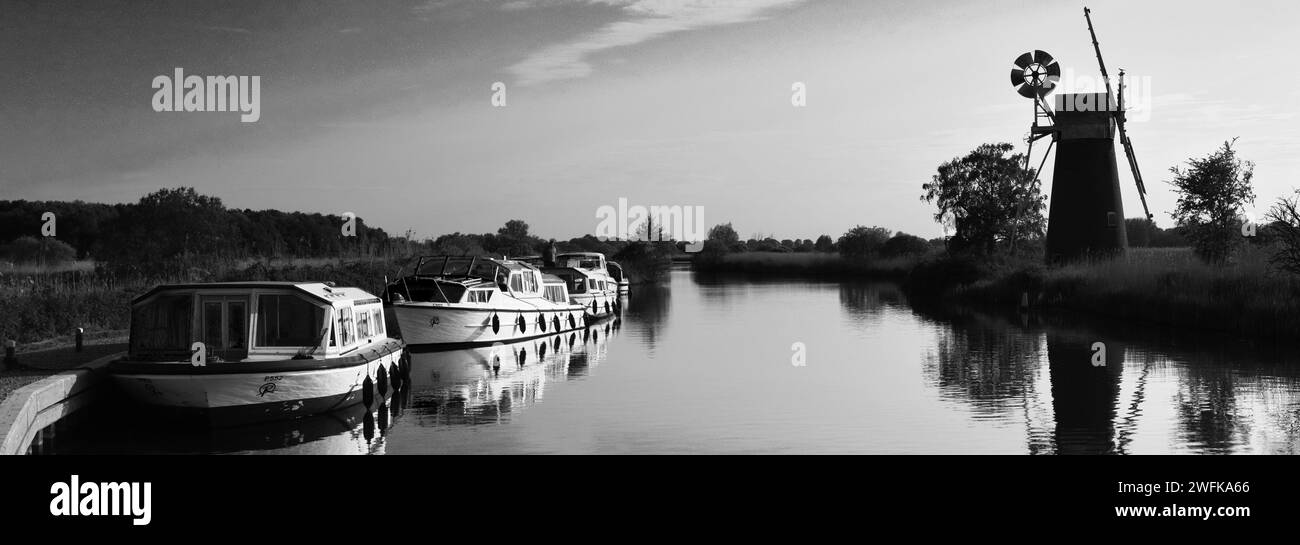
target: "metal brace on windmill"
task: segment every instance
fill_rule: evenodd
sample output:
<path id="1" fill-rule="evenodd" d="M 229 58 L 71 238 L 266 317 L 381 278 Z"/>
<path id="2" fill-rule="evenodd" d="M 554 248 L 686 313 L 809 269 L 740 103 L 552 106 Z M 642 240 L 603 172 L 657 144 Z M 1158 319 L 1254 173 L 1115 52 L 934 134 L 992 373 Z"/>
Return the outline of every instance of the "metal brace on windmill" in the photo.
<path id="1" fill-rule="evenodd" d="M 1124 72 L 1120 70 L 1118 102 L 1113 103 L 1111 85 L 1092 23 L 1089 9 L 1084 7 L 1085 17 L 1106 89 L 1106 93 L 1057 94 L 1054 98 L 1054 108 L 1048 108 L 1045 98 L 1054 91 L 1061 74 L 1060 66 L 1052 56 L 1041 50 L 1026 53 L 1017 58 L 1011 71 L 1011 80 L 1019 94 L 1034 101 L 1034 119 L 1028 141 L 1027 169 L 1035 141 L 1050 136 L 1051 140 L 1037 172 L 1041 172 L 1054 145 L 1056 150 L 1045 253 L 1048 262 L 1059 262 L 1091 257 L 1105 257 L 1121 254 L 1128 248 L 1114 143 L 1114 136 L 1117 128 L 1147 219 L 1152 218 L 1145 199 L 1146 192 L 1131 142 L 1125 129 Z"/>

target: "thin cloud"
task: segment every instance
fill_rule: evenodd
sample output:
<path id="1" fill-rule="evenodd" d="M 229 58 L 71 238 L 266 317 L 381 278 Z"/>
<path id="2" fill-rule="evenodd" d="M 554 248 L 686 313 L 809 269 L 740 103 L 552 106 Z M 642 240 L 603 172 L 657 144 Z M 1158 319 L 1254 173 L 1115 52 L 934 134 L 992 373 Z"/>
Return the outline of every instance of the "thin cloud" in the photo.
<path id="1" fill-rule="evenodd" d="M 237 33 L 242 34 L 249 34 L 252 32 L 248 29 L 235 27 L 213 26 L 202 26 L 203 29 L 221 32 Z"/>
<path id="2" fill-rule="evenodd" d="M 615 48 L 635 45 L 673 33 L 761 20 L 772 10 L 794 6 L 805 1 L 798 0 L 571 0 L 582 3 L 619 6 L 631 17 L 627 20 L 611 23 L 574 41 L 553 45 L 542 49 L 507 69 L 522 87 L 560 80 L 582 78 L 591 75 L 594 69 L 589 59 L 593 54 Z M 555 0 L 522 0 L 506 4 L 511 11 L 540 6 L 555 5 Z"/>

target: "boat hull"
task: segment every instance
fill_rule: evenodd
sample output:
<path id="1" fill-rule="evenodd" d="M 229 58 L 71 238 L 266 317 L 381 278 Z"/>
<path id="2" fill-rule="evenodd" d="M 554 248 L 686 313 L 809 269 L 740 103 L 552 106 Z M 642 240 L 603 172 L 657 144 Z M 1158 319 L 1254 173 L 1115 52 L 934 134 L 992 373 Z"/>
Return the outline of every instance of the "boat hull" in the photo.
<path id="1" fill-rule="evenodd" d="M 594 320 L 575 305 L 553 309 L 480 309 L 416 303 L 393 303 L 392 309 L 403 339 L 407 344 L 425 347 L 466 348 L 526 340 L 580 329 Z M 521 316 L 523 320 L 522 328 L 518 322 Z M 492 326 L 496 316 L 496 329 Z"/>
<path id="2" fill-rule="evenodd" d="M 186 363 L 163 363 L 120 361 L 109 367 L 117 386 L 133 400 L 148 407 L 173 410 L 182 416 L 195 416 L 218 425 L 293 418 L 332 411 L 367 401 L 373 402 L 394 390 L 394 375 L 402 376 L 405 349 L 399 341 L 391 340 L 380 345 L 364 348 L 357 355 L 323 360 L 283 360 L 271 362 L 233 362 L 194 367 Z"/>
<path id="3" fill-rule="evenodd" d="M 571 302 L 582 306 L 586 314 L 593 319 L 602 319 L 611 316 L 617 312 L 618 300 L 616 293 L 608 292 L 602 292 L 598 293 L 586 293 L 572 294 L 570 297 Z"/>

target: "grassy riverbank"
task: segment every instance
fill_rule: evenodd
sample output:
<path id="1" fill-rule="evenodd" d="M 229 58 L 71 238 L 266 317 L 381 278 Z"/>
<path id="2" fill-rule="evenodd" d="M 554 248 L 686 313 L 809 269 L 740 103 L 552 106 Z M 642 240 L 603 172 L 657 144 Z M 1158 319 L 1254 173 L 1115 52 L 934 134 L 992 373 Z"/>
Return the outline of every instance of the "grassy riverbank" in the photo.
<path id="1" fill-rule="evenodd" d="M 1221 331 L 1252 337 L 1286 337 L 1300 331 L 1300 279 L 1268 267 L 1268 248 L 1245 247 L 1232 264 L 1221 267 L 1201 263 L 1188 248 L 1134 248 L 1121 258 L 1046 268 L 1037 257 L 957 258 L 938 253 L 919 258 L 899 258 L 854 262 L 829 253 L 738 253 L 725 255 L 706 263 L 695 263 L 698 271 L 781 277 L 826 278 L 872 278 L 900 280 L 911 298 L 1016 308 L 1025 300 L 1033 309 L 1078 312 L 1157 325 Z"/>
<path id="2" fill-rule="evenodd" d="M 89 339 L 123 332 L 130 326 L 129 304 L 133 298 L 158 284 L 223 281 L 331 281 L 341 286 L 355 286 L 377 294 L 383 291 L 385 277 L 393 279 L 406 260 L 369 259 L 351 260 L 330 258 L 326 259 L 231 262 L 217 269 L 192 269 L 187 275 L 164 278 L 125 278 L 84 266 L 53 270 L 32 270 L 0 276 L 0 299 L 5 300 L 5 312 L 0 313 L 0 338 L 16 340 L 24 350 L 70 343 L 72 332 L 79 327 L 84 328 Z"/>
<path id="3" fill-rule="evenodd" d="M 1300 278 L 1270 269 L 1265 251 L 1247 248 L 1234 263 L 1221 267 L 1204 264 L 1187 249 L 1132 250 L 1125 258 L 1050 268 L 1032 264 L 988 276 L 966 285 L 952 287 L 948 296 L 966 300 L 1006 305 L 1018 305 L 1026 297 L 1034 308 L 1065 310 L 1168 326 L 1232 332 L 1243 336 L 1285 338 L 1300 332 Z"/>

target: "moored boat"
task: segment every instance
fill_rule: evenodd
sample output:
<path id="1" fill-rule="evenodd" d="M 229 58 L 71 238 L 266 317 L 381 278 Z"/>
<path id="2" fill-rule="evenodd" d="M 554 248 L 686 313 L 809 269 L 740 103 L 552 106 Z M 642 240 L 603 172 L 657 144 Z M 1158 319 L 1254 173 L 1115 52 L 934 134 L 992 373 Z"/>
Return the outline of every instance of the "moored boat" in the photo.
<path id="1" fill-rule="evenodd" d="M 128 355 L 110 364 L 109 370 L 119 388 L 141 404 L 199 415 L 212 424 L 231 424 L 303 416 L 331 411 L 363 402 L 369 405 L 396 388 L 406 370 L 405 343 L 388 336 L 381 299 L 361 289 L 303 282 L 234 282 L 158 286 L 133 300 Z"/>
<path id="2" fill-rule="evenodd" d="M 622 266 L 618 262 L 607 261 L 607 271 L 609 275 L 616 283 L 619 296 L 628 294 L 630 290 L 630 283 Z"/>
<path id="3" fill-rule="evenodd" d="M 570 301 L 583 307 L 587 315 L 592 319 L 602 319 L 613 315 L 619 310 L 618 289 L 617 281 L 610 277 L 604 255 L 596 252 L 559 253 L 555 260 L 555 266 L 541 268 L 544 272 L 562 279 L 566 282 Z"/>
<path id="4" fill-rule="evenodd" d="M 519 341 L 581 328 L 590 320 L 582 306 L 571 302 L 566 282 L 527 263 L 512 260 L 464 256 L 428 256 L 419 258 L 413 273 L 388 284 L 384 298 L 393 310 L 403 340 L 409 344 L 445 349 L 461 348 Z"/>

